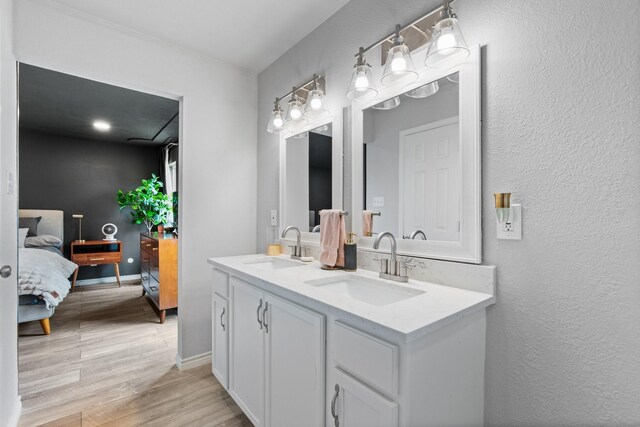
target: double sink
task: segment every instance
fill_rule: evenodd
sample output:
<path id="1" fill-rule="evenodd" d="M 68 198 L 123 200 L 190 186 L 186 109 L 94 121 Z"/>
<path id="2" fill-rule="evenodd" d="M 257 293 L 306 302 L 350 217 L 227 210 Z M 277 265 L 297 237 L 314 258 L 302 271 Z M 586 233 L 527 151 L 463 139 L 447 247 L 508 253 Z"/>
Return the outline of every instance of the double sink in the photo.
<path id="1" fill-rule="evenodd" d="M 345 273 L 334 276 L 306 281 L 302 283 L 313 286 L 322 291 L 375 306 L 384 306 L 424 294 L 424 291 L 382 279 L 376 279 L 354 273 Z M 285 258 L 268 258 L 244 263 L 249 267 L 266 271 L 274 271 L 292 268 L 298 268 L 308 266 L 309 264 Z"/>

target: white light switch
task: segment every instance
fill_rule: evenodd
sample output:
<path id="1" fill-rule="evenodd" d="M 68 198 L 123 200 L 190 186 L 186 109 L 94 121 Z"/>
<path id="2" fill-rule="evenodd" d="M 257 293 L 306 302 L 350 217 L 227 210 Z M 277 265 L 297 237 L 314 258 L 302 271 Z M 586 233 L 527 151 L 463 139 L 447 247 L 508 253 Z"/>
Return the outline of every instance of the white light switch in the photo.
<path id="1" fill-rule="evenodd" d="M 373 200 L 373 206 L 376 207 L 384 207 L 384 197 L 374 197 Z"/>
<path id="2" fill-rule="evenodd" d="M 15 183 L 14 174 L 11 172 L 7 172 L 6 177 L 6 194 L 9 195 L 13 195 L 15 190 Z"/>
<path id="3" fill-rule="evenodd" d="M 520 204 L 512 204 L 510 209 L 509 218 L 504 224 L 499 224 L 496 219 L 497 227 L 497 239 L 514 240 L 522 240 L 522 218 L 521 213 L 522 213 Z"/>
<path id="4" fill-rule="evenodd" d="M 278 225 L 277 216 L 277 210 L 271 210 L 270 217 L 270 225 L 272 226 L 276 226 Z"/>

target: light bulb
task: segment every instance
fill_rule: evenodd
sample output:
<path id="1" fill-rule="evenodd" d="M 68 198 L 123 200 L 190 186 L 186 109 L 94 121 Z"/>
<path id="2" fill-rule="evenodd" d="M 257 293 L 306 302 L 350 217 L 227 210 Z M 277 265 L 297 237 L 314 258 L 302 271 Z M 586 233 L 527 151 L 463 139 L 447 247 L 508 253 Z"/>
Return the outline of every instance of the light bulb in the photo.
<path id="1" fill-rule="evenodd" d="M 290 113 L 291 118 L 295 120 L 296 119 L 300 118 L 302 114 L 300 110 L 296 107 L 291 110 Z"/>
<path id="2" fill-rule="evenodd" d="M 283 126 L 284 122 L 281 117 L 276 117 L 275 119 L 274 117 L 273 123 L 274 127 L 279 128 Z"/>
<path id="3" fill-rule="evenodd" d="M 391 65 L 391 71 L 394 73 L 399 73 L 404 71 L 407 69 L 407 65 L 406 61 L 402 55 L 402 54 L 397 55 L 396 53 L 397 56 L 392 60 Z"/>
<path id="4" fill-rule="evenodd" d="M 362 72 L 359 72 L 354 85 L 355 89 L 360 92 L 366 90 L 369 85 L 369 82 L 367 77 L 364 71 L 360 71 Z"/>
<path id="5" fill-rule="evenodd" d="M 97 120 L 93 122 L 93 127 L 98 130 L 104 132 L 108 131 L 112 128 L 111 127 L 110 123 L 107 122 L 102 120 Z"/>
<path id="6" fill-rule="evenodd" d="M 317 97 L 315 97 L 311 99 L 310 104 L 311 108 L 316 110 L 321 108 L 322 106 L 322 101 Z"/>
<path id="7" fill-rule="evenodd" d="M 447 54 L 446 50 L 447 51 L 456 46 L 456 40 L 455 36 L 451 33 L 450 29 L 443 29 L 443 34 L 439 37 L 437 45 L 437 49 L 443 54 Z M 444 31 L 448 31 L 445 35 Z"/>

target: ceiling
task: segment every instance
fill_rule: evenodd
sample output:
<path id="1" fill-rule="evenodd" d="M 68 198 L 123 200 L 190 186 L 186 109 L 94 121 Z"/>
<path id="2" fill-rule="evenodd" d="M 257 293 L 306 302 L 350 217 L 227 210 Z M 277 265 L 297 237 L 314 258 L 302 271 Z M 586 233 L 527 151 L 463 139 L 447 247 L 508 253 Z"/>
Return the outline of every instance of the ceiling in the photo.
<path id="1" fill-rule="evenodd" d="M 260 72 L 273 62 L 346 4 L 349 0 L 246 0 L 242 1 L 222 0 L 69 0 L 50 0 L 53 2 L 83 13 L 88 17 L 95 17 L 118 25 L 207 55 L 254 72 Z"/>
<path id="2" fill-rule="evenodd" d="M 133 144 L 162 145 L 170 141 L 177 141 L 179 129 L 179 102 L 174 100 L 106 84 L 21 63 L 19 73 L 19 126 L 57 135 L 103 141 Z M 111 123 L 111 130 L 107 132 L 100 132 L 93 128 L 94 120 L 103 120 Z M 128 141 L 132 138 L 142 138 L 137 141 Z"/>

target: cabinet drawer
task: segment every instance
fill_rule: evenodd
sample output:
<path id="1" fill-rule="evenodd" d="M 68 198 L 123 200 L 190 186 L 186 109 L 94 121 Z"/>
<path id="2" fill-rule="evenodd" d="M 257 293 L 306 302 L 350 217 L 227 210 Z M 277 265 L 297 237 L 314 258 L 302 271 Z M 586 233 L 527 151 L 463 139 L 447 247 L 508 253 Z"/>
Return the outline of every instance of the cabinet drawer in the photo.
<path id="1" fill-rule="evenodd" d="M 140 244 L 141 250 L 145 251 L 151 254 L 159 252 L 158 251 L 158 241 L 151 239 L 141 237 Z"/>
<path id="2" fill-rule="evenodd" d="M 214 268 L 212 273 L 213 285 L 213 291 L 219 295 L 223 297 L 228 298 L 228 287 L 229 275 L 222 271 Z"/>
<path id="3" fill-rule="evenodd" d="M 82 265 L 105 264 L 110 264 L 117 263 L 121 262 L 121 253 L 108 253 L 98 253 L 76 254 L 72 255 L 72 261 L 78 264 Z"/>
<path id="4" fill-rule="evenodd" d="M 334 322 L 334 336 L 333 357 L 335 364 L 357 378 L 389 396 L 397 396 L 398 390 L 398 347 L 349 326 L 340 322 Z"/>

